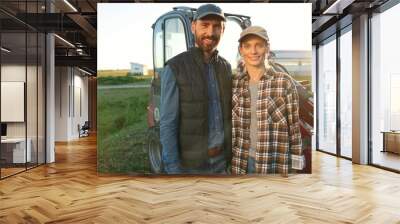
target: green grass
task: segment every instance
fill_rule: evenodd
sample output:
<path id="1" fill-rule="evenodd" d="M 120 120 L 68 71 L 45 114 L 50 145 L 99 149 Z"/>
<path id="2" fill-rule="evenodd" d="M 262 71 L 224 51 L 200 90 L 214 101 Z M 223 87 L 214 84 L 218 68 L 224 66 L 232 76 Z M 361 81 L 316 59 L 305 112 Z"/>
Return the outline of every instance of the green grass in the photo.
<path id="1" fill-rule="evenodd" d="M 147 152 L 144 149 L 144 144 L 146 139 L 147 127 L 146 109 L 149 96 L 149 88 L 126 88 L 124 89 L 112 89 L 98 90 L 98 171 L 102 173 L 146 173 L 150 171 Z"/>
<path id="2" fill-rule="evenodd" d="M 97 79 L 98 85 L 113 85 L 130 84 L 134 84 L 132 83 L 139 84 L 150 84 L 152 77 L 153 76 L 105 76 L 101 77 L 98 77 Z"/>

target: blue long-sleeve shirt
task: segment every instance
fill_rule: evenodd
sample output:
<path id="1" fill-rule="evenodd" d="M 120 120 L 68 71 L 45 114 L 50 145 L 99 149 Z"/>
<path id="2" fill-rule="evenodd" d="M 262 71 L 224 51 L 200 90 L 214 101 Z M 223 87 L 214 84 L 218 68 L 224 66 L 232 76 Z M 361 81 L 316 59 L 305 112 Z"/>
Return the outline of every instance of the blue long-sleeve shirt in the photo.
<path id="1" fill-rule="evenodd" d="M 167 65 L 164 69 L 161 75 L 161 84 L 160 127 L 160 139 L 163 150 L 162 153 L 162 157 L 164 168 L 167 173 L 182 173 L 184 169 L 180 166 L 179 155 L 178 133 L 179 123 L 179 91 L 176 79 L 171 68 Z M 222 111 L 220 102 L 218 84 L 215 76 L 214 67 L 210 64 L 205 64 L 205 74 L 207 78 L 208 92 L 208 148 L 223 145 L 224 136 L 222 116 Z"/>
<path id="2" fill-rule="evenodd" d="M 182 171 L 180 166 L 178 144 L 179 111 L 179 92 L 175 76 L 172 71 L 170 67 L 167 65 L 161 74 L 161 86 L 160 109 L 160 139 L 162 147 L 162 159 L 164 168 L 167 173 L 181 173 Z"/>
<path id="3" fill-rule="evenodd" d="M 218 146 L 222 146 L 224 138 L 222 110 L 221 108 L 219 92 L 218 85 L 215 75 L 214 69 L 212 64 L 205 64 L 205 69 L 207 78 L 208 94 L 208 118 L 209 116 L 208 123 L 208 148 L 212 148 Z"/>

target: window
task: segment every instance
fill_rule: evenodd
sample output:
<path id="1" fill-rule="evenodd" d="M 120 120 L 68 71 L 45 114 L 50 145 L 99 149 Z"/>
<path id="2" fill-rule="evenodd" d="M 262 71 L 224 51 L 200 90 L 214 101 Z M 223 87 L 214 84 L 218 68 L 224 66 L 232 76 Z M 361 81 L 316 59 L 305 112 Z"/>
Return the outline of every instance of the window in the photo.
<path id="1" fill-rule="evenodd" d="M 336 88 L 336 40 L 334 35 L 332 38 L 325 43 L 320 45 L 318 49 L 319 66 L 318 69 L 318 136 L 318 149 L 324 151 L 336 154 Z"/>
<path id="2" fill-rule="evenodd" d="M 400 3 L 379 14 L 374 14 L 371 20 L 371 32 L 372 30 L 371 45 L 371 102 L 370 100 L 371 108 L 371 118 L 372 162 L 373 164 L 397 170 L 400 170 L 400 155 L 392 152 L 388 146 L 398 141 L 400 137 L 400 133 L 390 133 L 393 131 L 400 131 L 400 105 L 399 101 L 400 91 L 400 64 L 398 58 L 398 53 L 400 49 L 399 41 L 400 35 L 396 28 L 400 19 Z M 385 131 L 386 137 L 393 136 L 392 140 L 385 141 L 384 136 Z M 398 149 L 399 145 L 395 145 L 394 149 Z"/>
<path id="3" fill-rule="evenodd" d="M 0 145 L 1 155 L 0 164 L 1 174 L 1 178 L 26 170 L 26 165 L 31 163 L 32 159 L 32 151 L 30 146 L 32 142 L 32 138 L 27 137 L 27 118 L 30 122 L 30 116 L 25 117 L 26 109 L 26 98 L 37 95 L 32 92 L 26 94 L 27 86 L 27 73 L 28 69 L 26 61 L 27 51 L 26 39 L 27 37 L 25 32 L 4 33 L 4 31 L 1 35 L 1 46 L 9 50 L 1 52 L 1 93 L 3 101 L 0 107 L 2 116 L 1 120 L 2 124 L 7 124 L 7 133 L 4 139 Z M 18 111 L 13 112 L 11 108 L 4 104 L 4 100 L 7 95 L 18 95 L 17 99 L 15 103 L 18 104 Z M 11 145 L 5 141 L 13 141 Z M 18 114 L 17 118 L 12 115 Z M 29 87 L 28 91 L 32 91 Z M 29 85 L 34 84 L 30 82 Z M 7 88 L 8 86 L 12 88 Z"/>
<path id="4" fill-rule="evenodd" d="M 159 20 L 161 21 L 158 21 L 154 29 L 154 35 L 153 39 L 154 43 L 153 56 L 154 64 L 155 68 L 153 69 L 159 69 L 163 67 L 164 61 L 164 51 L 163 38 L 163 34 L 162 25 L 163 21 Z"/>
<path id="5" fill-rule="evenodd" d="M 400 99 L 399 101 L 398 97 L 400 94 L 400 73 L 396 74 L 391 74 L 390 85 L 390 130 L 400 130 Z"/>
<path id="6" fill-rule="evenodd" d="M 170 19 L 167 19 L 165 22 L 165 59 L 166 61 L 180 53 L 181 53 L 187 50 L 186 39 L 184 27 L 182 21 L 178 18 L 174 18 Z"/>
<path id="7" fill-rule="evenodd" d="M 1 114 L 7 115 L 1 117 L 1 125 L 5 128 L 0 146 L 0 177 L 1 179 L 14 174 L 37 166 L 37 165 L 45 163 L 45 62 L 46 55 L 45 48 L 46 41 L 45 34 L 25 26 L 14 25 L 12 26 L 3 26 L 0 32 L 0 43 L 1 49 L 0 68 L 1 72 L 0 79 L 1 83 L 0 88 L 2 95 L 1 97 L 9 98 L 13 95 L 16 100 L 10 103 L 17 104 L 17 109 L 13 109 L 2 101 L 0 108 Z M 19 2 L 20 13 L 34 13 L 41 12 L 44 10 L 39 6 L 43 5 L 44 1 L 36 1 L 34 2 Z M 0 16 L 3 20 L 13 22 L 13 18 L 0 12 Z"/>
<path id="8" fill-rule="evenodd" d="M 342 34 L 340 38 L 340 123 L 340 136 L 340 148 L 341 156 L 344 156 L 350 158 L 352 157 L 352 34 L 351 29 L 349 31 Z"/>

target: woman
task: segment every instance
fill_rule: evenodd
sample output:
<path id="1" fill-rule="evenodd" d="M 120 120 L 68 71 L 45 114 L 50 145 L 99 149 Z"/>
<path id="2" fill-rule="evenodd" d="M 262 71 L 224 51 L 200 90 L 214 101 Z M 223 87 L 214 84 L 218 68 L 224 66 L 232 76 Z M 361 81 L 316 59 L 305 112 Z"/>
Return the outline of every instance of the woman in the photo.
<path id="1" fill-rule="evenodd" d="M 265 59 L 268 58 L 270 48 L 268 35 L 264 28 L 257 26 L 250 26 L 241 33 L 239 41 L 239 51 L 244 63 L 243 69 L 238 69 L 238 73 L 233 79 L 232 112 L 233 138 L 232 173 L 237 174 L 256 173 L 260 174 L 279 173 L 286 177 L 291 169 L 301 170 L 304 164 L 304 160 L 299 123 L 298 104 L 298 94 L 293 79 L 287 74 L 278 72 L 265 64 Z"/>

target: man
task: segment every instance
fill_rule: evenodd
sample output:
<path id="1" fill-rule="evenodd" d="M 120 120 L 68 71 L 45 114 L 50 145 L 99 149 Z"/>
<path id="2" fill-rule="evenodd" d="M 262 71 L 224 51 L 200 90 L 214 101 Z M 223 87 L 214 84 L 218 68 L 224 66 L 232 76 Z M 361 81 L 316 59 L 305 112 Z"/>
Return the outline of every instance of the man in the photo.
<path id="1" fill-rule="evenodd" d="M 205 4 L 198 8 L 191 27 L 196 46 L 176 56 L 169 60 L 161 75 L 160 135 L 160 139 L 162 147 L 162 159 L 165 172 L 169 174 L 192 173 L 204 174 L 219 173 L 225 173 L 227 161 L 231 161 L 231 68 L 229 63 L 218 55 L 217 47 L 224 30 L 225 15 L 218 6 L 211 4 Z"/>
<path id="2" fill-rule="evenodd" d="M 294 81 L 288 74 L 277 72 L 264 61 L 268 57 L 270 49 L 269 39 L 265 29 L 258 26 L 252 26 L 242 31 L 239 40 L 239 51 L 244 63 L 243 70 L 239 70 L 237 75 L 233 79 L 233 87 L 232 100 L 233 108 L 232 112 L 233 126 L 233 144 L 232 173 L 237 174 L 256 173 L 260 174 L 279 173 L 286 177 L 292 169 L 302 170 L 304 164 L 304 160 L 299 123 L 298 100 L 298 95 Z"/>

